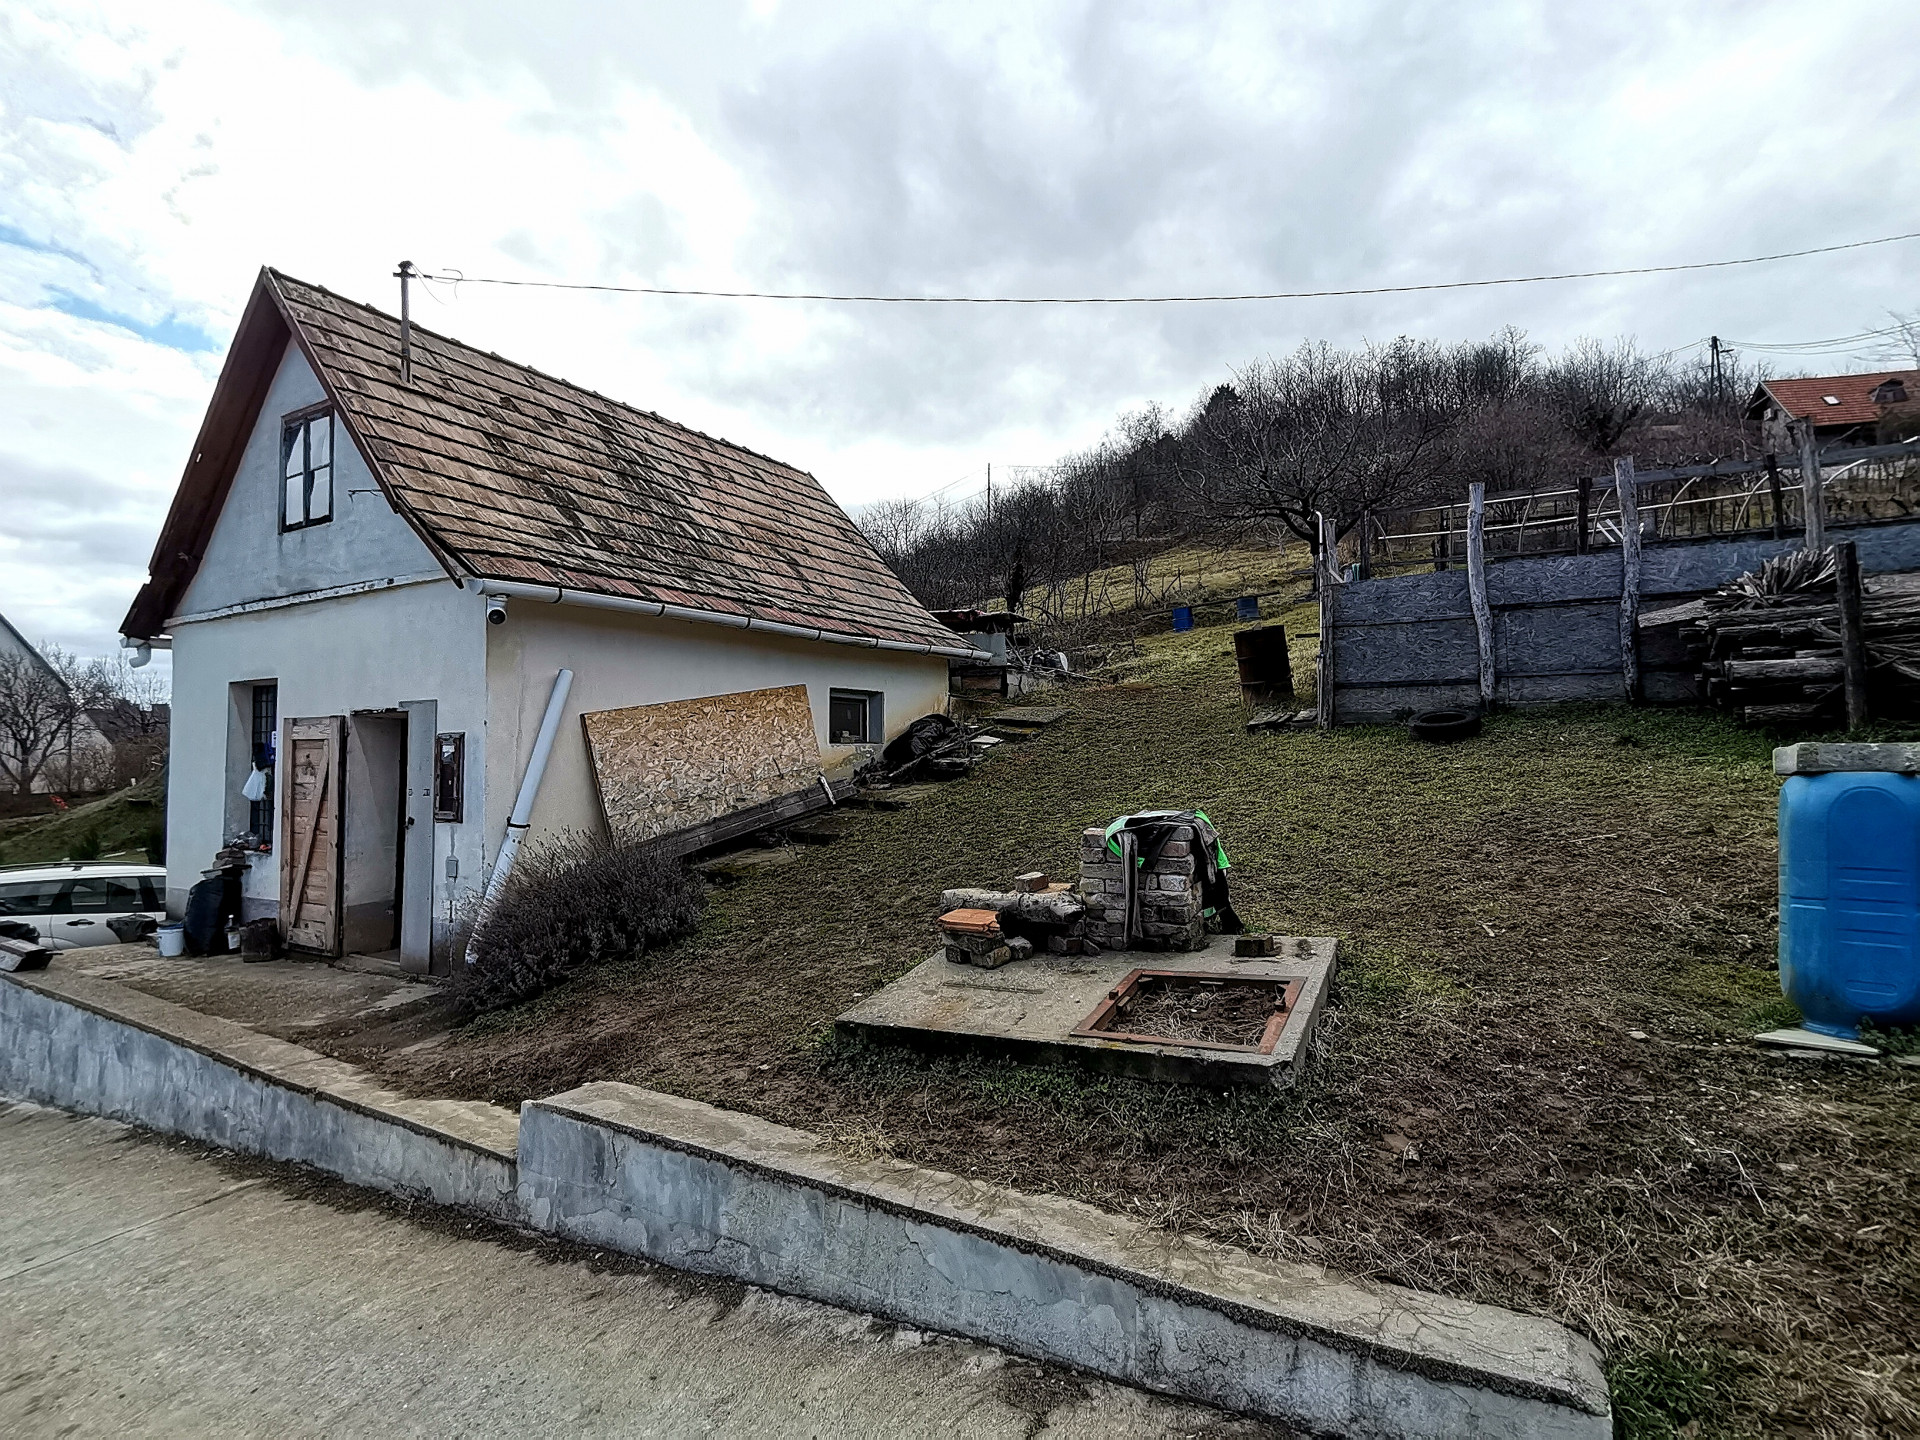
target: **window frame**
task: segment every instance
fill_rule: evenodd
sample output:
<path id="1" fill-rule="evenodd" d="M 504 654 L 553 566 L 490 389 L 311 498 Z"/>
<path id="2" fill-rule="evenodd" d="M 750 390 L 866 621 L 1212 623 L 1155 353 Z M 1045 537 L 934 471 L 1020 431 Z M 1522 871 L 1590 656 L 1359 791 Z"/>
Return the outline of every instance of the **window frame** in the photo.
<path id="1" fill-rule="evenodd" d="M 253 682 L 249 690 L 249 742 L 248 753 L 250 768 L 263 768 L 268 774 L 267 788 L 261 800 L 248 802 L 248 832 L 256 836 L 261 853 L 270 853 L 274 847 L 276 822 L 277 756 L 279 734 L 278 681 Z"/>
<path id="2" fill-rule="evenodd" d="M 331 522 L 335 509 L 334 471 L 337 454 L 338 428 L 331 402 L 323 402 L 284 415 L 277 473 L 281 533 L 287 533 Z M 325 470 L 326 514 L 317 516 L 312 513 L 315 475 L 311 455 L 311 429 L 315 421 L 327 420 L 328 442 Z M 302 481 L 303 515 L 297 519 L 288 513 L 288 466 L 294 444 L 302 446 Z"/>
<path id="3" fill-rule="evenodd" d="M 882 743 L 884 732 L 884 692 L 832 687 L 829 692 L 827 719 L 828 743 L 832 745 L 876 745 Z M 834 705 L 842 701 L 857 701 L 862 704 L 863 726 L 863 738 L 856 740 L 842 740 L 838 738 L 834 723 Z"/>

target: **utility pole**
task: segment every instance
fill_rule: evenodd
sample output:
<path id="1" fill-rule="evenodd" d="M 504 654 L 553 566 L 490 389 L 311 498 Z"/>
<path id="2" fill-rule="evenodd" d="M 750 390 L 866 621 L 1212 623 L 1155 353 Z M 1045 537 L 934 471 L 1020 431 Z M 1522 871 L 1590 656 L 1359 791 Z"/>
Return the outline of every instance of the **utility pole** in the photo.
<path id="1" fill-rule="evenodd" d="M 409 281 L 415 274 L 413 264 L 410 260 L 403 260 L 394 274 L 400 280 L 401 316 L 400 343 L 400 369 L 401 383 L 411 385 L 409 286 Z"/>
<path id="2" fill-rule="evenodd" d="M 1721 404 L 1723 388 L 1722 349 L 1719 336 L 1710 336 L 1711 372 L 1711 390 L 1713 403 L 1717 407 Z"/>
<path id="3" fill-rule="evenodd" d="M 993 516 L 993 496 L 991 462 L 987 462 L 986 471 L 986 503 L 987 518 L 990 523 Z"/>

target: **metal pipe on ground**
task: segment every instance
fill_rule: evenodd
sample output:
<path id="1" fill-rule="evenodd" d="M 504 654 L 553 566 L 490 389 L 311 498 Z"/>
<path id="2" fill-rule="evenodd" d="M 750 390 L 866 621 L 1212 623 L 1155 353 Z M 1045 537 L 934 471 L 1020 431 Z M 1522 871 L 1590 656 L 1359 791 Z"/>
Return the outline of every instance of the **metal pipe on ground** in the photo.
<path id="1" fill-rule="evenodd" d="M 489 914 L 513 866 L 519 847 L 530 824 L 531 813 L 543 778 L 573 679 L 573 671 L 562 667 L 557 673 L 539 731 L 511 813 L 500 849 L 496 856 L 465 953 L 465 963 L 470 968 L 476 963 L 478 940 Z"/>

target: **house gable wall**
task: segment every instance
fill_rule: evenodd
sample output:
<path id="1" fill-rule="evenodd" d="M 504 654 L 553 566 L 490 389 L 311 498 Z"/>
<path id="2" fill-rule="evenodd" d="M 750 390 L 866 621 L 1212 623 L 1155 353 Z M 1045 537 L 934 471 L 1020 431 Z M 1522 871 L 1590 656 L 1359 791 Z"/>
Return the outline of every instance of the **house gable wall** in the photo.
<path id="1" fill-rule="evenodd" d="M 281 532 L 281 452 L 283 416 L 325 401 L 326 393 L 296 343 L 288 342 L 193 581 L 176 607 L 179 615 L 194 615 L 234 605 L 374 580 L 442 573 L 442 567 L 404 518 L 391 508 L 343 426 L 336 420 L 332 521 L 286 532 Z"/>

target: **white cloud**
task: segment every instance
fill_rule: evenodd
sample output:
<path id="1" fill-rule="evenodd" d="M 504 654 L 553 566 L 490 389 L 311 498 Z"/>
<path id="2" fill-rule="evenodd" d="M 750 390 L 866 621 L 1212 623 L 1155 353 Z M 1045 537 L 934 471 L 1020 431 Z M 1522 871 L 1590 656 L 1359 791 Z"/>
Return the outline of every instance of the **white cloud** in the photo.
<path id="1" fill-rule="evenodd" d="M 361 299 L 392 305 L 397 259 L 477 274 L 649 284 L 1043 294 L 1318 288 L 1722 257 L 1913 228 L 1897 183 L 1919 87 L 1909 67 L 1920 18 L 1867 3 L 1751 5 L 1206 7 L 748 3 L 724 6 L 338 1 L 327 6 L 187 0 L 42 3 L 0 11 L 0 608 L 29 634 L 99 651 L 133 592 L 255 269 L 267 262 Z M 1709 333 L 1775 340 L 1845 333 L 1916 302 L 1913 248 L 1889 248 L 1785 266 L 1565 286 L 1247 306 L 1082 311 L 843 308 L 440 286 L 418 304 L 421 322 L 811 468 L 847 502 L 929 490 L 986 465 L 1044 461 L 1097 435 L 1118 409 L 1156 399 L 1177 407 L 1239 363 L 1307 337 L 1474 336 L 1516 322 L 1546 341 L 1626 331 L 1664 349 Z"/>

